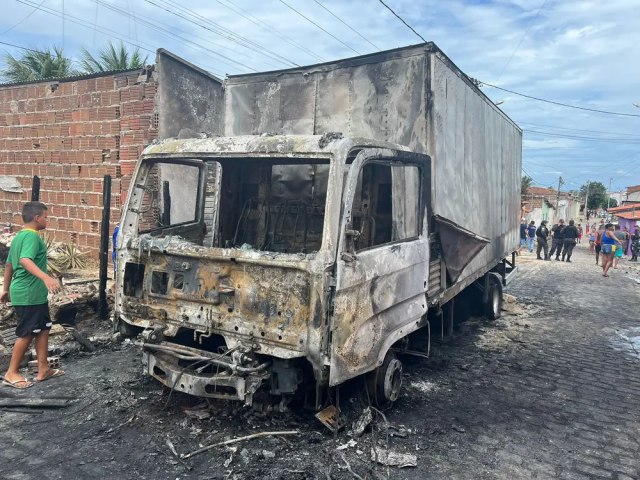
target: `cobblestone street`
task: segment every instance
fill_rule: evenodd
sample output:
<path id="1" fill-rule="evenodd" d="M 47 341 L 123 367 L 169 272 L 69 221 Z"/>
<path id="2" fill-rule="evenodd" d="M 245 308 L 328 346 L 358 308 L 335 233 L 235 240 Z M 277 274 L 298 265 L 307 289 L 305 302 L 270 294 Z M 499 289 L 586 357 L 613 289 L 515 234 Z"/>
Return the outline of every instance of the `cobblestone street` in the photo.
<path id="1" fill-rule="evenodd" d="M 640 297 L 639 271 L 623 261 L 619 270 L 611 270 L 611 278 L 604 278 L 585 244 L 577 247 L 571 264 L 556 261 L 542 262 L 526 251 L 520 258 L 521 272 L 508 290 L 524 305 L 528 313 L 516 318 L 505 316 L 493 326 L 481 326 L 477 335 L 468 331 L 476 328 L 473 324 L 467 325 L 468 336 L 459 335 L 452 345 L 437 350 L 430 364 L 446 363 L 433 377 L 428 369 L 413 371 L 414 386 L 419 386 L 418 377 L 430 378 L 435 391 L 424 394 L 425 410 L 421 426 L 425 433 L 419 443 L 429 452 L 411 478 L 550 478 L 573 479 L 607 478 L 623 480 L 640 478 L 640 373 L 638 301 Z M 443 438 L 432 434 L 441 432 L 436 426 L 446 418 L 445 428 L 453 426 L 464 433 L 449 431 Z M 403 415 L 398 408 L 390 418 L 399 420 Z"/>
<path id="2" fill-rule="evenodd" d="M 307 411 L 258 417 L 237 404 L 214 404 L 209 417 L 186 415 L 184 395 L 168 396 L 155 381 L 141 376 L 139 350 L 133 346 L 65 360 L 66 377 L 36 386 L 24 395 L 72 395 L 80 400 L 72 407 L 38 416 L 4 412 L 0 418 L 0 477 L 13 479 L 50 478 L 63 479 L 110 478 L 353 479 L 341 458 L 343 454 L 360 478 L 427 479 L 640 479 L 640 354 L 640 323 L 637 319 L 640 271 L 625 261 L 605 279 L 584 245 L 578 246 L 571 263 L 543 262 L 526 252 L 519 259 L 521 270 L 507 292 L 518 299 L 505 304 L 504 316 L 495 323 L 475 318 L 462 325 L 444 345 L 434 341 L 430 359 L 405 358 L 404 394 L 387 415 L 390 437 L 369 431 L 348 446 L 349 436 L 342 432 L 336 439 Z M 213 442 L 262 431 L 297 429 L 302 433 L 294 442 L 271 437 L 247 442 L 234 449 L 216 449 L 183 462 L 170 453 L 169 442 L 180 454 Z M 370 446 L 375 443 L 395 451 L 418 455 L 416 468 L 375 467 L 369 456 Z"/>

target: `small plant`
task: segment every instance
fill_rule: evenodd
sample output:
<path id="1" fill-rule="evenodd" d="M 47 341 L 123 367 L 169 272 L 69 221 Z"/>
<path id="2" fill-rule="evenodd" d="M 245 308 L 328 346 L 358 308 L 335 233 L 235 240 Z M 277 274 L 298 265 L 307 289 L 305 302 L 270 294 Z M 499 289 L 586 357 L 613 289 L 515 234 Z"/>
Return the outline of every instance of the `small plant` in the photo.
<path id="1" fill-rule="evenodd" d="M 74 268 L 81 269 L 86 268 L 86 252 L 81 252 L 75 244 L 69 243 L 58 243 L 49 237 L 45 237 L 45 243 L 47 247 L 48 270 L 50 274 L 57 277 L 61 277 L 63 273 Z"/>
<path id="2" fill-rule="evenodd" d="M 75 243 L 67 243 L 60 246 L 60 252 L 59 259 L 63 268 L 66 270 L 77 269 L 82 269 L 86 267 L 86 252 L 81 252 Z"/>

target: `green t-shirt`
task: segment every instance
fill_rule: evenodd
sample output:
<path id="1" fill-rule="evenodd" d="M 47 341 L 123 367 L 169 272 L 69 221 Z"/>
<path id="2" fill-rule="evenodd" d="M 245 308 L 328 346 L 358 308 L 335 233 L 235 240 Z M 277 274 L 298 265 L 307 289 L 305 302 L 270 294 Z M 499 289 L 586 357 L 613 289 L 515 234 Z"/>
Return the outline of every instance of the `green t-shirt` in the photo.
<path id="1" fill-rule="evenodd" d="M 10 298 L 12 305 L 21 306 L 47 304 L 48 291 L 44 282 L 27 271 L 20 263 L 20 259 L 25 258 L 31 259 L 42 271 L 47 272 L 47 246 L 36 231 L 29 229 L 23 229 L 16 236 L 11 243 L 7 263 L 11 263 L 13 270 L 13 274 L 10 286 Z"/>

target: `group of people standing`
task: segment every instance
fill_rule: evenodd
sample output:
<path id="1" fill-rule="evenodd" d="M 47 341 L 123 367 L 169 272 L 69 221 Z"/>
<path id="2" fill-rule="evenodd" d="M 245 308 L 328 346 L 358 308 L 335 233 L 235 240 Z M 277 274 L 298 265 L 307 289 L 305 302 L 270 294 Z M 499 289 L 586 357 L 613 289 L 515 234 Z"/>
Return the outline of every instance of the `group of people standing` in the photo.
<path id="1" fill-rule="evenodd" d="M 604 240 L 605 236 L 610 239 L 611 235 L 605 235 L 607 231 L 612 231 L 616 241 L 613 245 L 613 267 L 618 268 L 619 261 L 627 251 L 631 250 L 631 257 L 630 261 L 637 262 L 640 251 L 640 227 L 636 227 L 632 236 L 626 227 L 623 231 L 619 225 L 605 224 L 603 221 L 597 229 L 594 223 L 591 228 L 587 225 L 590 246 L 589 249 L 591 253 L 595 253 L 597 265 L 598 264 L 601 251 L 604 259 L 604 252 L 602 249 L 604 244 L 608 244 L 611 240 Z"/>
<path id="2" fill-rule="evenodd" d="M 520 246 L 518 253 L 526 247 L 533 253 L 535 241 L 537 240 L 537 247 L 536 252 L 538 260 L 550 260 L 555 255 L 556 261 L 571 262 L 571 258 L 575 245 L 580 242 L 583 231 L 580 225 L 576 226 L 574 220 L 570 220 L 567 226 L 562 218 L 548 230 L 547 221 L 542 221 L 539 227 L 535 227 L 535 220 L 528 223 L 523 218 L 520 227 Z M 636 262 L 640 253 L 640 227 L 636 228 L 632 237 L 627 229 L 621 230 L 619 225 L 607 224 L 603 221 L 599 227 L 586 225 L 585 229 L 589 240 L 589 251 L 595 254 L 596 264 L 600 264 L 600 255 L 602 259 L 603 276 L 608 277 L 608 273 L 611 267 L 618 268 L 619 261 L 630 246 L 632 255 L 630 260 Z M 551 247 L 549 250 L 549 240 L 551 236 Z M 540 254 L 544 253 L 544 257 Z"/>
<path id="3" fill-rule="evenodd" d="M 570 220 L 567 226 L 562 218 L 549 230 L 546 220 L 542 221 L 539 227 L 535 228 L 535 221 L 531 221 L 528 226 L 523 218 L 520 227 L 520 237 L 521 241 L 519 253 L 524 246 L 528 246 L 530 252 L 533 252 L 534 241 L 537 240 L 537 247 L 536 252 L 538 260 L 550 260 L 555 255 L 556 261 L 560 261 L 571 262 L 571 257 L 575 246 L 580 240 L 582 236 L 581 228 L 576 227 L 574 220 Z M 551 235 L 551 249 L 549 249 L 549 238 Z M 540 256 L 544 251 L 544 257 Z"/>

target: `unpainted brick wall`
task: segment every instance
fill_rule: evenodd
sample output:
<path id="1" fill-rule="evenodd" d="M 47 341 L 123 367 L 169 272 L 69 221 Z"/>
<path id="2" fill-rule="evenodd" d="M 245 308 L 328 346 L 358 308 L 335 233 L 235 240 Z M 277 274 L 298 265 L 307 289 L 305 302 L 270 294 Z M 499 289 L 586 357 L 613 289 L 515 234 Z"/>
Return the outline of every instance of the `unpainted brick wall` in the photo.
<path id="1" fill-rule="evenodd" d="M 112 175 L 112 192 L 111 231 L 119 219 L 121 207 L 125 199 L 137 159 L 144 147 L 157 137 L 157 125 L 154 121 L 154 104 L 157 88 L 155 80 L 139 81 L 138 71 L 75 80 L 8 86 L 0 86 L 0 175 L 16 176 L 25 191 L 21 194 L 0 191 L 0 224 L 11 222 L 16 230 L 22 223 L 20 213 L 23 204 L 31 199 L 32 177 L 37 174 L 41 179 L 40 200 L 49 206 L 49 220 L 48 234 L 58 241 L 73 242 L 97 258 L 102 210 L 102 195 L 103 175 Z"/>

